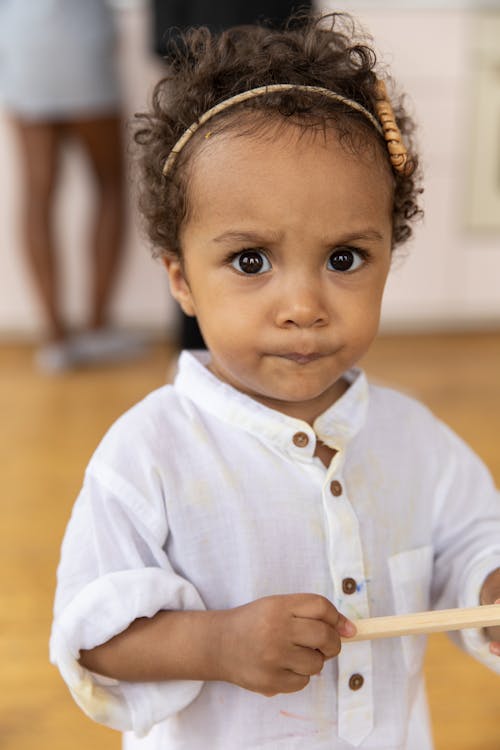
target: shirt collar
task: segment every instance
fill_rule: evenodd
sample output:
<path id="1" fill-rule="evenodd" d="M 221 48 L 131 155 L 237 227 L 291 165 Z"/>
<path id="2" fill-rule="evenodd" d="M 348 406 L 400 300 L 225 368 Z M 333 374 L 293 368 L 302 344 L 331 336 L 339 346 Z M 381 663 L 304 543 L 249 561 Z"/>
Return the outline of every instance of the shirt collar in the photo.
<path id="1" fill-rule="evenodd" d="M 350 369 L 344 376 L 349 383 L 348 389 L 339 399 L 315 420 L 313 428 L 306 422 L 281 413 L 262 404 L 217 378 L 207 367 L 210 357 L 209 353 L 203 350 L 194 352 L 183 351 L 180 357 L 178 373 L 174 382 L 175 389 L 195 403 L 203 411 L 208 412 L 222 421 L 234 425 L 255 435 L 272 444 L 280 450 L 297 458 L 312 458 L 315 450 L 316 437 L 333 449 L 342 450 L 359 431 L 365 422 L 368 403 L 368 385 L 363 371 L 357 368 Z M 307 434 L 307 440 L 297 440 L 297 433 Z"/>

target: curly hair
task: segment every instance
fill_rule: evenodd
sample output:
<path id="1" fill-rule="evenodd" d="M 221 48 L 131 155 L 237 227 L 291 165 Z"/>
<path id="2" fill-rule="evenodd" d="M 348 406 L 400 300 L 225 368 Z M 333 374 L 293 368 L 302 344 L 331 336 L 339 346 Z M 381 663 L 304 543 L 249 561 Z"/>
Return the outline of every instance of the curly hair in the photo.
<path id="1" fill-rule="evenodd" d="M 135 115 L 139 122 L 134 139 L 142 150 L 139 159 L 139 208 L 156 257 L 167 254 L 182 255 L 179 237 L 180 228 L 188 215 L 188 168 L 190 157 L 206 131 L 206 125 L 200 129 L 179 155 L 172 170 L 164 176 L 163 168 L 169 153 L 182 134 L 208 110 L 229 97 L 256 87 L 281 83 L 288 83 L 327 88 L 357 102 L 376 117 L 376 55 L 367 38 L 360 33 L 353 18 L 345 13 L 334 13 L 323 17 L 301 14 L 293 15 L 283 29 L 277 29 L 261 25 L 234 27 L 216 35 L 206 27 L 192 28 L 172 45 L 168 59 L 168 73 L 154 88 L 151 111 Z M 341 103 L 292 89 L 259 96 L 229 108 L 210 121 L 211 133 L 227 128 L 241 131 L 242 124 L 258 127 L 265 115 L 306 128 L 312 125 L 333 126 L 341 138 L 354 149 L 373 143 L 388 156 L 384 140 L 365 116 Z M 405 242 L 412 234 L 411 222 L 422 215 L 418 200 L 421 191 L 419 173 L 418 168 L 411 175 L 393 173 L 393 248 Z M 396 120 L 412 161 L 417 168 L 418 160 L 413 143 L 414 124 L 406 112 L 401 97 L 392 103 Z"/>

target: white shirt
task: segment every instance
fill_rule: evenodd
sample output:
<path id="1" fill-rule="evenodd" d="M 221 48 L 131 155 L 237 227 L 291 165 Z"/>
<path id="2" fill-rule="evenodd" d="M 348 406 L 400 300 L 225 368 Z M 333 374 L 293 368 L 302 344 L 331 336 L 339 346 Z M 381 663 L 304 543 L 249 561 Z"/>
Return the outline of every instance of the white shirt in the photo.
<path id="1" fill-rule="evenodd" d="M 421 673 L 425 639 L 412 637 L 345 644 L 339 656 L 329 661 L 303 691 L 268 698 L 222 682 L 176 681 L 134 684 L 99 677 L 82 669 L 76 662 L 80 649 L 91 649 L 119 633 L 138 617 L 151 616 L 161 609 L 231 608 L 267 595 L 306 592 L 324 595 L 350 619 L 478 604 L 479 589 L 488 572 L 500 566 L 500 501 L 488 471 L 470 449 L 422 405 L 391 390 L 368 385 L 364 374 L 356 369 L 346 374 L 351 384 L 344 395 L 311 425 L 268 408 L 216 379 L 192 354 L 183 353 L 176 383 L 157 390 L 116 421 L 92 457 L 63 542 L 50 652 L 78 704 L 95 720 L 126 732 L 125 746 L 131 750 L 237 750 L 241 748 L 331 750 L 359 747 L 382 750 L 427 750 L 431 747 Z M 476 657 L 500 673 L 500 659 L 491 655 L 481 631 L 463 631 L 459 637 Z M 314 455 L 315 435 L 337 452 L 327 469 Z M 362 675 L 363 686 L 355 691 L 348 686 L 352 675 Z M 294 441 L 295 434 L 304 433 L 309 439 Z"/>

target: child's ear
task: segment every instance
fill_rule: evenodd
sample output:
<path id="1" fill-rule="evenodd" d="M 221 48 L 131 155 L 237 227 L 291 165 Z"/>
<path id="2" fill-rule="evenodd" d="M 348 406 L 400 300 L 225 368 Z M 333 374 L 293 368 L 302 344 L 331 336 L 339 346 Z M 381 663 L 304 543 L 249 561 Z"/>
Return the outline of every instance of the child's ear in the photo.
<path id="1" fill-rule="evenodd" d="M 182 265 L 181 260 L 177 257 L 173 255 L 162 256 L 162 260 L 168 273 L 170 288 L 172 295 L 180 305 L 184 313 L 189 316 L 195 316 L 195 310 L 189 285 L 186 279 Z"/>

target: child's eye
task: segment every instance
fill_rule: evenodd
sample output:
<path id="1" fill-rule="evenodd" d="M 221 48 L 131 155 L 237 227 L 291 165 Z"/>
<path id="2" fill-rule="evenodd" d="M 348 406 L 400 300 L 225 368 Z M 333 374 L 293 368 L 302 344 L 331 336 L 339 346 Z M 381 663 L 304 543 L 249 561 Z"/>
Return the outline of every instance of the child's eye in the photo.
<path id="1" fill-rule="evenodd" d="M 231 261 L 231 266 L 236 270 L 245 274 L 260 274 L 270 270 L 271 268 L 271 264 L 263 251 L 259 250 L 245 250 L 235 255 Z"/>
<path id="2" fill-rule="evenodd" d="M 346 247 L 335 250 L 329 257 L 327 264 L 328 269 L 338 272 L 351 272 L 357 269 L 365 263 L 366 257 L 363 252 Z"/>

